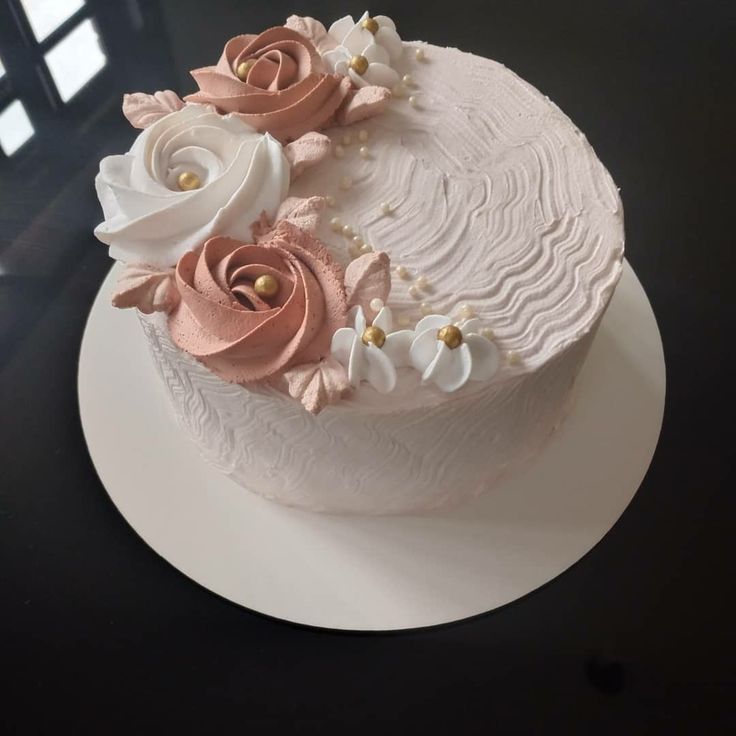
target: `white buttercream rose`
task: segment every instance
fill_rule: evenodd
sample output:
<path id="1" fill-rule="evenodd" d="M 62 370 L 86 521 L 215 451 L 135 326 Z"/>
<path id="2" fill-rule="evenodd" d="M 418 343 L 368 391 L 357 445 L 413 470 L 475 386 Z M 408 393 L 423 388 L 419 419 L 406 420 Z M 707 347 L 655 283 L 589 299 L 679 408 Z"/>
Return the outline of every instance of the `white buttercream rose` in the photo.
<path id="1" fill-rule="evenodd" d="M 251 226 L 265 212 L 271 219 L 288 192 L 290 169 L 281 145 L 270 136 L 258 133 L 233 115 L 222 116 L 201 105 L 189 105 L 160 119 L 140 134 L 127 154 L 110 156 L 102 160 L 96 182 L 97 193 L 103 209 L 104 220 L 95 230 L 96 237 L 110 246 L 110 256 L 125 263 L 143 263 L 160 267 L 172 267 L 183 254 L 197 247 L 214 235 L 251 241 Z"/>

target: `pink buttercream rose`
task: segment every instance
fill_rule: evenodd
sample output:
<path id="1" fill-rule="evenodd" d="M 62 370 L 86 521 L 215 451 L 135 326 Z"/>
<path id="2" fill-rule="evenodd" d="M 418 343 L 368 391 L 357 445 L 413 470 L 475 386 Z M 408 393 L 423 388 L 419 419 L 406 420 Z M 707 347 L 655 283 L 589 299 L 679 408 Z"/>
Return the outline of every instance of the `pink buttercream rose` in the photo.
<path id="1" fill-rule="evenodd" d="M 319 361 L 329 355 L 332 334 L 346 323 L 347 303 L 342 270 L 323 245 L 310 234 L 284 220 L 255 245 L 223 237 L 212 238 L 196 251 L 190 251 L 181 257 L 176 268 L 176 284 L 182 299 L 168 318 L 169 331 L 174 342 L 226 381 L 237 383 L 259 382 L 277 378 L 292 366 Z M 256 280 L 263 276 L 271 277 L 271 288 L 276 283 L 275 293 L 266 296 L 256 293 Z"/>
<path id="2" fill-rule="evenodd" d="M 217 65 L 193 70 L 192 74 L 199 87 L 199 91 L 187 97 L 186 101 L 213 105 L 223 113 L 238 113 L 244 121 L 260 132 L 268 132 L 283 143 L 293 140 L 307 132 L 320 129 L 333 120 L 338 110 L 351 93 L 351 83 L 347 77 L 330 73 L 311 41 L 297 31 L 284 27 L 274 27 L 258 35 L 240 35 L 228 41 Z"/>

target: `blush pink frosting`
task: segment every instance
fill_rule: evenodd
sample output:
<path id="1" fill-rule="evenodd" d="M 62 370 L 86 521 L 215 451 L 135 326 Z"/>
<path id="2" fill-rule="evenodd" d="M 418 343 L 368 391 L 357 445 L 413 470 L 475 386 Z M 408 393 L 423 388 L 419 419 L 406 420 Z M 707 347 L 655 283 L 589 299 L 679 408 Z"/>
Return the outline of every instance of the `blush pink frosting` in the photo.
<path id="1" fill-rule="evenodd" d="M 293 29 L 281 26 L 269 29 L 258 35 L 240 35 L 228 41 L 216 66 L 204 67 L 191 72 L 200 90 L 184 99 L 190 102 L 215 105 L 222 113 L 238 113 L 247 123 L 260 132 L 268 132 L 285 144 L 307 132 L 320 129 L 333 120 L 339 108 L 350 94 L 352 85 L 347 77 L 329 73 L 321 57 L 310 40 Z M 237 76 L 236 71 L 240 63 L 253 62 L 244 81 Z"/>
<path id="2" fill-rule="evenodd" d="M 347 305 L 342 270 L 319 241 L 290 222 L 278 222 L 267 239 L 253 245 L 222 237 L 211 238 L 200 250 L 186 253 L 176 265 L 176 281 L 182 300 L 168 318 L 168 326 L 173 341 L 226 381 L 237 383 L 259 382 L 279 378 L 287 368 L 317 361 L 329 355 L 332 334 L 346 323 Z M 266 300 L 255 293 L 254 282 L 260 275 L 272 275 L 280 284 L 275 297 Z"/>

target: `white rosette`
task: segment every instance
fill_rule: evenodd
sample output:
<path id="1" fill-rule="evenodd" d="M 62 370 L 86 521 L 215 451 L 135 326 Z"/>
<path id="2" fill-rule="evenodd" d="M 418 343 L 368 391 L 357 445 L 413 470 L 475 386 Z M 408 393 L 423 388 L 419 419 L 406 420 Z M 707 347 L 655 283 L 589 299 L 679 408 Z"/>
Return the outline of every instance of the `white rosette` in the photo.
<path id="1" fill-rule="evenodd" d="M 141 133 L 127 154 L 106 157 L 101 163 L 95 186 L 103 209 L 104 220 L 95 230 L 95 235 L 110 247 L 110 256 L 126 263 L 143 263 L 163 268 L 173 266 L 184 253 L 197 247 L 214 235 L 251 240 L 251 225 L 265 212 L 271 218 L 288 192 L 290 168 L 281 145 L 270 136 L 258 133 L 233 115 L 222 116 L 201 105 L 188 105 L 180 110 L 162 117 Z M 200 185 L 196 188 L 182 192 L 177 181 L 182 173 L 193 174 Z"/>

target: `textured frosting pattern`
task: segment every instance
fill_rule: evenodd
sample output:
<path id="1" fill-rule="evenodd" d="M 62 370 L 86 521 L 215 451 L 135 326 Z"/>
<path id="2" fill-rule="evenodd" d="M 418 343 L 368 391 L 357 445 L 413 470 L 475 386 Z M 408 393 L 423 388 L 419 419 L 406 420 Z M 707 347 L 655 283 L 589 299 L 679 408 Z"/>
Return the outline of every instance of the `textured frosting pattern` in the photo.
<path id="1" fill-rule="evenodd" d="M 416 61 L 414 45 L 407 44 L 395 68 L 414 77 L 413 105 L 403 98 L 393 100 L 386 113 L 348 132 L 368 131 L 368 157 L 359 156 L 356 144 L 347 145 L 345 154 L 311 169 L 290 187 L 292 196 L 334 195 L 333 215 L 415 277 L 423 276 L 430 284 L 420 297 L 434 312 L 459 318 L 461 304 L 471 305 L 483 324 L 493 329 L 501 357 L 501 367 L 488 382 L 470 382 L 450 395 L 431 385 L 421 386 L 417 372 L 401 368 L 394 392 L 383 396 L 365 383 L 353 397 L 313 418 L 287 398 L 267 389 L 249 390 L 225 383 L 171 344 L 160 316 L 142 319 L 148 340 L 180 420 L 209 461 L 247 488 L 281 502 L 317 510 L 376 513 L 425 510 L 460 501 L 491 486 L 501 475 L 522 464 L 540 448 L 564 416 L 572 386 L 621 273 L 623 253 L 623 215 L 616 187 L 583 135 L 555 105 L 500 64 L 455 50 L 422 45 L 427 61 Z M 412 327 L 421 317 L 419 302 L 410 291 L 413 282 L 394 277 L 389 304 L 396 318 L 410 317 Z M 347 263 L 349 240 L 331 230 L 328 216 L 316 235 Z M 334 141 L 343 143 L 344 129 L 334 132 Z M 389 202 L 390 215 L 380 206 Z"/>
<path id="2" fill-rule="evenodd" d="M 224 382 L 171 343 L 161 315 L 140 318 L 155 361 L 182 428 L 191 436 L 205 460 L 246 488 L 278 502 L 315 511 L 369 514 L 388 514 L 430 510 L 458 504 L 490 488 L 498 479 L 522 465 L 536 454 L 563 419 L 571 395 L 572 381 L 587 353 L 592 333 L 532 376 L 516 378 L 499 391 L 432 408 L 384 413 L 366 412 L 352 400 L 328 407 L 316 417 L 306 412 L 287 397 L 269 389 L 248 390 Z"/>
<path id="3" fill-rule="evenodd" d="M 395 99 L 384 114 L 361 125 L 369 134 L 370 159 L 361 158 L 354 144 L 331 166 L 315 167 L 292 187 L 292 194 L 333 194 L 337 199 L 333 213 L 376 249 L 388 252 L 394 265 L 405 266 L 413 276 L 425 276 L 433 289 L 420 297 L 437 313 L 458 316 L 461 303 L 472 306 L 483 323 L 494 329 L 500 349 L 518 353 L 519 364 L 501 369 L 493 381 L 503 383 L 511 375 L 533 372 L 589 331 L 604 310 L 620 277 L 624 243 L 622 206 L 614 182 L 583 135 L 554 104 L 500 63 L 455 50 L 425 45 L 426 61 L 417 63 L 408 43 L 399 69 L 414 78 L 415 108 L 404 99 Z M 421 317 L 418 300 L 408 293 L 413 281 L 394 278 L 390 303 L 396 315 L 410 315 L 413 325 Z M 346 241 L 330 229 L 328 217 L 317 236 L 339 253 L 346 251 Z M 338 187 L 344 175 L 350 177 L 353 185 L 345 192 Z M 393 207 L 390 216 L 381 212 L 383 201 Z M 417 392 L 413 406 L 424 403 L 426 396 Z M 465 393 L 483 390 L 476 383 L 463 389 Z M 335 143 L 342 141 L 342 131 L 334 131 Z"/>

